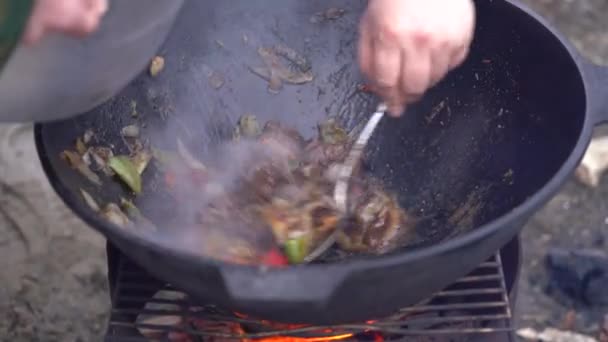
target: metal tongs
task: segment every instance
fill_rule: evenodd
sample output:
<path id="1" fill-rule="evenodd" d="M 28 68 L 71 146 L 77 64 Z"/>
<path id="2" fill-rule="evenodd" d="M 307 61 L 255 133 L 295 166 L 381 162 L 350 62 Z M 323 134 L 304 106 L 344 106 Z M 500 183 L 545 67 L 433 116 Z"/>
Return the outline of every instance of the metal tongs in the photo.
<path id="1" fill-rule="evenodd" d="M 344 162 L 340 168 L 337 181 L 334 190 L 334 199 L 339 210 L 343 213 L 343 217 L 349 217 L 348 193 L 350 181 L 353 173 L 357 168 L 366 146 L 382 118 L 383 118 L 387 108 L 386 104 L 382 103 L 378 105 L 375 113 L 370 117 L 367 123 L 362 130 Z M 308 263 L 322 255 L 335 243 L 337 235 L 344 224 L 339 224 L 338 226 L 327 239 L 304 258 L 304 262 Z"/>

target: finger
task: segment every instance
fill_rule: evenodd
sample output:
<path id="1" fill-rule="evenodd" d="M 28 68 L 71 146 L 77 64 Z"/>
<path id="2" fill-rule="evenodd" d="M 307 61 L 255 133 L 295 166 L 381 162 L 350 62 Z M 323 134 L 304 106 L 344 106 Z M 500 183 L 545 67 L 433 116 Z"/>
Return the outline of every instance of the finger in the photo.
<path id="1" fill-rule="evenodd" d="M 29 19 L 23 36 L 23 40 L 27 45 L 31 45 L 36 43 L 40 40 L 43 35 L 45 31 L 46 23 L 44 14 L 47 10 L 47 3 L 43 1 L 37 1 L 34 5 L 32 13 Z"/>
<path id="2" fill-rule="evenodd" d="M 455 51 L 450 57 L 449 70 L 451 70 L 459 66 L 464 62 L 468 55 L 469 50 L 468 45 L 463 45 L 463 46 L 456 50 Z"/>
<path id="3" fill-rule="evenodd" d="M 88 11 L 92 14 L 94 14 L 100 16 L 106 13 L 108 9 L 108 4 L 107 0 L 85 0 L 87 7 Z"/>
<path id="4" fill-rule="evenodd" d="M 405 110 L 405 104 L 407 103 L 405 95 L 401 91 L 400 87 L 398 85 L 391 88 L 385 88 L 378 92 L 388 106 L 388 112 L 391 116 L 396 117 L 400 117 Z"/>
<path id="5" fill-rule="evenodd" d="M 92 32 L 96 29 L 99 24 L 101 15 L 101 11 L 103 10 L 103 1 L 97 0 L 82 0 L 78 2 L 80 6 L 77 13 L 79 14 L 79 19 L 78 23 L 74 25 L 73 33 L 81 36 L 86 35 Z"/>
<path id="6" fill-rule="evenodd" d="M 99 24 L 100 20 L 97 15 L 88 15 L 81 17 L 79 24 L 74 28 L 73 33 L 74 34 L 82 37 L 91 33 L 96 30 Z"/>
<path id="7" fill-rule="evenodd" d="M 389 41 L 384 34 L 379 34 L 373 39 L 372 46 L 372 66 L 373 68 L 372 73 L 374 81 L 381 90 L 387 92 L 391 89 L 398 87 L 399 81 L 399 74 L 401 67 L 402 52 L 398 44 L 393 41 Z"/>
<path id="8" fill-rule="evenodd" d="M 77 37 L 83 37 L 91 33 L 98 27 L 100 20 L 100 16 L 99 9 L 97 8 L 99 0 L 88 0 L 86 1 L 78 1 L 72 9 L 64 15 L 64 20 L 58 29 Z"/>
<path id="9" fill-rule="evenodd" d="M 431 54 L 429 48 L 418 48 L 417 47 L 405 49 L 405 58 L 403 59 L 400 78 L 400 89 L 403 96 L 421 96 L 428 88 L 431 81 Z"/>
<path id="10" fill-rule="evenodd" d="M 452 55 L 446 51 L 448 51 L 447 44 L 444 44 L 432 50 L 431 55 L 431 68 L 430 87 L 433 87 L 443 79 L 449 70 Z"/>
<path id="11" fill-rule="evenodd" d="M 390 116 L 395 117 L 400 117 L 405 110 L 405 105 L 407 102 L 407 95 L 403 93 L 399 85 L 385 92 L 384 100 L 388 107 L 388 112 Z M 402 54 L 402 60 L 401 64 L 404 65 L 403 61 L 406 55 Z M 401 75 L 403 71 L 400 68 L 399 74 Z"/>
<path id="12" fill-rule="evenodd" d="M 389 116 L 394 117 L 396 118 L 401 117 L 405 110 L 405 106 L 403 104 L 399 103 L 394 103 L 396 104 L 389 104 L 387 109 L 388 111 Z"/>
<path id="13" fill-rule="evenodd" d="M 384 96 L 383 95 L 383 99 L 387 105 L 387 110 L 390 115 L 394 117 L 400 117 L 403 113 L 405 109 L 405 103 L 406 105 L 405 97 L 401 93 L 398 87 L 394 88 Z"/>
<path id="14" fill-rule="evenodd" d="M 31 45 L 35 44 L 40 41 L 42 36 L 43 36 L 45 31 L 44 26 L 40 23 L 35 21 L 28 24 L 25 32 L 23 36 L 23 40 L 26 45 Z"/>
<path id="15" fill-rule="evenodd" d="M 362 74 L 367 78 L 371 78 L 373 68 L 372 67 L 372 48 L 373 44 L 371 36 L 369 33 L 369 26 L 365 17 L 361 22 L 359 32 L 358 53 L 358 57 L 360 69 Z"/>

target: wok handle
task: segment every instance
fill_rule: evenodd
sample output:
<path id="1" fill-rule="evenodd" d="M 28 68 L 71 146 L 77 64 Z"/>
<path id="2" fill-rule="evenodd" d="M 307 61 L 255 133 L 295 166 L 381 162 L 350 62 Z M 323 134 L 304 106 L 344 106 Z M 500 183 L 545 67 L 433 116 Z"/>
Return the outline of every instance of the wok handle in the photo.
<path id="1" fill-rule="evenodd" d="M 589 62 L 587 62 L 584 67 L 585 77 L 588 82 L 588 96 L 589 102 L 587 107 L 595 126 L 596 125 L 608 122 L 608 66 L 602 66 Z"/>

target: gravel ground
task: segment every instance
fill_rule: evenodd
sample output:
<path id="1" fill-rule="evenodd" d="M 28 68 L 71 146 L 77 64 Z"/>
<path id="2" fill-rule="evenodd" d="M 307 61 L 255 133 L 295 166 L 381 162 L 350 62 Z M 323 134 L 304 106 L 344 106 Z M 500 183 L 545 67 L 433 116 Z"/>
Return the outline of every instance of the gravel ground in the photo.
<path id="1" fill-rule="evenodd" d="M 0 317 L 0 340 L 21 341 L 90 341 L 101 340 L 107 319 L 109 300 L 107 292 L 104 240 L 71 214 L 50 188 L 39 166 L 33 143 L 31 125 L 0 125 L 0 262 Z M 525 262 L 520 289 L 517 313 L 519 326 L 558 326 L 573 306 L 567 301 L 558 301 L 545 295 L 543 291 L 544 277 L 542 257 L 549 246 L 578 247 L 598 247 L 608 236 L 608 178 L 597 189 L 591 190 L 571 182 L 529 223 L 523 234 Z M 544 15 L 573 41 L 582 52 L 595 62 L 608 65 L 608 4 L 605 0 L 526 0 L 530 5 Z M 575 328 L 586 333 L 596 331 L 600 312 L 581 311 L 579 307 L 574 322 Z"/>

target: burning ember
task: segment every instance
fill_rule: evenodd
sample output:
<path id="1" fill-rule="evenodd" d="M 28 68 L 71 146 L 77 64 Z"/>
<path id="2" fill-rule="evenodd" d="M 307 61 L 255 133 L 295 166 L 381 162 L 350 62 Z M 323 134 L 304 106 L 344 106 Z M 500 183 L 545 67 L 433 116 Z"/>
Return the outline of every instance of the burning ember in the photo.
<path id="1" fill-rule="evenodd" d="M 257 341 L 276 342 L 319 342 L 332 341 L 343 340 L 353 336 L 353 334 L 343 334 L 339 335 L 324 337 L 308 338 L 286 337 L 276 337 L 264 338 Z"/>
<path id="2" fill-rule="evenodd" d="M 150 341 L 191 342 L 226 342 L 230 341 L 249 342 L 315 342 L 346 341 L 352 339 L 356 334 L 336 331 L 328 328 L 321 329 L 304 325 L 276 323 L 268 321 L 251 319 L 246 315 L 234 312 L 232 317 L 227 317 L 221 313 L 211 316 L 205 314 L 205 318 L 200 317 L 206 309 L 190 307 L 188 316 L 182 316 L 186 308 L 176 304 L 164 304 L 168 301 L 178 301 L 183 302 L 187 299 L 184 294 L 172 291 L 163 290 L 157 292 L 145 306 L 142 314 L 137 317 L 137 324 L 139 332 Z M 368 339 L 375 342 L 383 342 L 384 338 L 377 332 Z M 311 337 L 286 336 L 295 334 L 311 335 Z M 281 335 L 282 330 L 285 334 Z"/>

